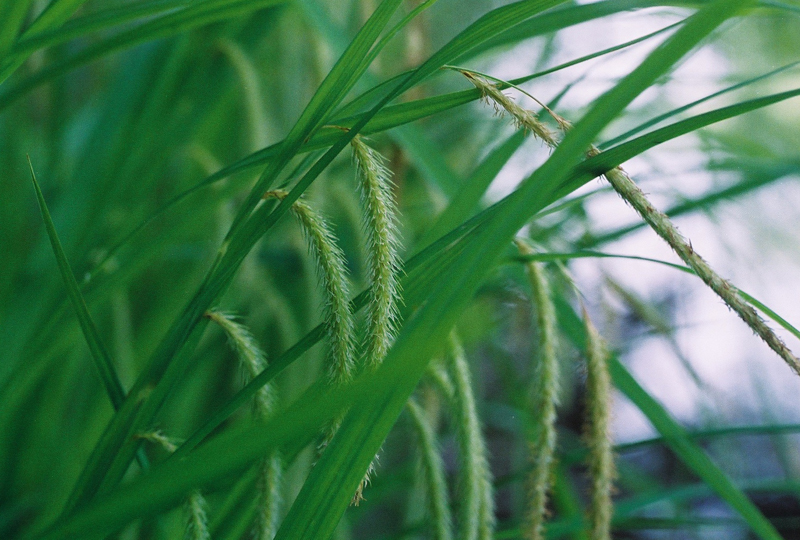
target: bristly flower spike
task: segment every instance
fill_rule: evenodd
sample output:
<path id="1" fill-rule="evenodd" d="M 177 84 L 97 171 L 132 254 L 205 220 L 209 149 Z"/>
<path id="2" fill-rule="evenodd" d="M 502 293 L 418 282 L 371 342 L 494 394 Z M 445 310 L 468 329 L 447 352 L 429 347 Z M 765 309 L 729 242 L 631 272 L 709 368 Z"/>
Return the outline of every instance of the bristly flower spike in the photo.
<path id="1" fill-rule="evenodd" d="M 283 464 L 278 452 L 274 452 L 261 460 L 258 465 L 256 486 L 257 492 L 256 517 L 254 527 L 254 540 L 272 540 L 277 529 L 278 513 L 281 502 L 280 487 L 283 468 Z M 229 343 L 236 353 L 242 366 L 246 372 L 246 377 L 248 381 L 253 379 L 267 367 L 266 355 L 259 346 L 255 338 L 247 327 L 235 320 L 232 314 L 220 311 L 208 311 L 206 316 L 221 327 L 227 336 Z M 253 411 L 255 416 L 262 420 L 267 420 L 272 414 L 275 406 L 276 398 L 273 385 L 267 384 L 261 388 L 255 398 Z"/>
<path id="2" fill-rule="evenodd" d="M 456 336 L 452 333 L 450 342 L 451 356 L 450 366 L 454 388 L 453 401 L 455 412 L 460 463 L 459 472 L 461 476 L 462 502 L 459 523 L 459 538 L 463 540 L 488 540 L 492 538 L 495 525 L 495 511 L 492 479 L 487 456 L 488 454 L 477 411 L 469 367 L 462 348 Z"/>
<path id="3" fill-rule="evenodd" d="M 604 341 L 597 331 L 584 308 L 584 316 L 587 345 L 586 357 L 587 377 L 586 383 L 587 399 L 587 413 L 585 437 L 589 450 L 588 462 L 591 479 L 591 498 L 589 511 L 591 540 L 611 540 L 611 522 L 613 515 L 613 505 L 612 501 L 613 483 L 616 473 L 610 429 L 611 415 L 611 380 L 608 368 L 608 351 Z"/>
<path id="4" fill-rule="evenodd" d="M 323 316 L 330 344 L 328 376 L 331 383 L 339 384 L 349 381 L 352 377 L 354 350 L 353 342 L 354 330 L 353 316 L 350 308 L 346 265 L 344 255 L 333 234 L 323 219 L 304 202 L 297 200 L 292 206 L 292 211 L 298 220 L 307 240 L 309 250 L 316 263 L 318 276 L 325 298 Z M 289 194 L 283 190 L 273 190 L 264 194 L 263 199 L 272 198 L 283 199 Z"/>
<path id="5" fill-rule="evenodd" d="M 236 353 L 242 367 L 246 372 L 247 380 L 251 380 L 263 371 L 267 366 L 266 356 L 260 347 L 255 338 L 246 326 L 237 321 L 234 315 L 225 311 L 211 310 L 206 313 L 206 317 L 220 326 L 227 338 L 230 346 Z M 273 411 L 276 399 L 273 384 L 267 384 L 261 388 L 255 398 L 254 409 L 259 417 L 266 419 Z"/>
<path id="6" fill-rule="evenodd" d="M 441 453 L 436 441 L 436 436 L 428 414 L 413 397 L 408 400 L 406 406 L 412 420 L 412 424 L 417 435 L 417 439 L 420 451 L 420 462 L 427 494 L 427 501 L 433 536 L 434 540 L 452 540 L 452 517 L 450 512 L 448 492 L 444 464 Z"/>
<path id="7" fill-rule="evenodd" d="M 477 74 L 467 71 L 460 72 L 480 91 L 485 101 L 492 104 L 498 113 L 506 112 L 511 115 L 517 127 L 531 132 L 553 150 L 558 144 L 553 133 L 546 125 L 541 122 L 535 113 L 520 106 L 496 86 Z"/>
<path id="8" fill-rule="evenodd" d="M 539 340 L 539 352 L 529 410 L 535 423 L 530 446 L 530 452 L 533 462 L 533 467 L 529 477 L 529 509 L 526 536 L 527 540 L 540 540 L 544 538 L 544 526 L 547 515 L 548 494 L 551 488 L 556 449 L 556 420 L 559 397 L 559 368 L 556 353 L 556 316 L 548 281 L 541 263 L 530 261 L 526 266 L 536 312 Z M 516 242 L 520 255 L 531 255 L 535 252 L 519 238 Z"/>
<path id="9" fill-rule="evenodd" d="M 186 499 L 183 506 L 184 520 L 184 540 L 210 540 L 211 537 L 208 525 L 207 510 L 207 505 L 205 499 L 199 490 L 193 490 Z M 159 431 L 137 434 L 137 438 L 149 441 L 160 446 L 169 453 L 173 453 L 177 448 L 176 442 Z"/>
<path id="10" fill-rule="evenodd" d="M 391 173 L 385 166 L 383 157 L 365 143 L 361 136 L 357 136 L 352 140 L 353 160 L 357 169 L 364 215 L 364 229 L 367 236 L 368 250 L 368 261 L 371 290 L 370 302 L 367 308 L 367 321 L 365 363 L 368 369 L 375 369 L 386 355 L 396 335 L 399 313 L 398 304 L 400 297 L 399 275 L 401 264 L 399 251 L 400 245 L 397 221 L 397 211 L 392 192 Z"/>

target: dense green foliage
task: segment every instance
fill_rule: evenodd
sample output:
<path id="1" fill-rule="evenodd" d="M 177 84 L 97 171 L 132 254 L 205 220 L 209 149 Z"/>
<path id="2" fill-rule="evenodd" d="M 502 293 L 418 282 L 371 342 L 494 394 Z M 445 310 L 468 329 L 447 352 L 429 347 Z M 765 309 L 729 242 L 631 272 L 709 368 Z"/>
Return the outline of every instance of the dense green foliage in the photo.
<path id="1" fill-rule="evenodd" d="M 604 323 L 569 270 L 575 259 L 616 257 L 604 248 L 650 224 L 687 265 L 665 264 L 700 277 L 761 337 L 764 360 L 800 365 L 760 316 L 791 338 L 800 333 L 771 309 L 720 278 L 649 202 L 619 165 L 676 138 L 690 141 L 682 159 L 700 161 L 708 185 L 677 198 L 662 211 L 672 217 L 712 210 L 800 173 L 797 125 L 768 111 L 796 101 L 798 6 L 769 0 L 672 1 L 608 0 L 582 5 L 565 0 L 494 1 L 420 0 L 0 0 L 0 375 L 0 538 L 240 539 L 415 538 L 651 538 L 652 530 L 699 538 L 706 532 L 774 539 L 800 532 L 800 495 L 790 467 L 754 485 L 697 439 L 723 440 L 730 454 L 745 453 L 741 433 L 759 433 L 783 449 L 781 434 L 797 427 L 773 423 L 697 432 L 686 430 L 623 362 L 634 338 L 603 340 Z M 692 103 L 670 103 L 681 65 L 702 49 L 728 59 L 714 92 Z M 611 229 L 598 227 L 591 205 L 610 191 L 594 180 L 606 173 L 617 191 L 645 218 L 639 224 Z M 626 398 L 651 424 L 660 437 L 613 447 L 613 405 Z M 644 329 L 676 342 L 671 319 L 619 283 L 607 283 Z M 659 29 L 606 40 L 598 51 L 564 37 L 606 31 L 613 22 L 644 12 Z M 631 68 L 596 91 L 591 75 L 621 59 Z M 799 507 L 777 519 L 765 501 L 773 496 Z M 495 77 L 510 65 L 525 75 L 509 82 Z M 512 175 L 514 189 L 495 188 Z M 643 257 L 635 265 L 665 263 Z"/>

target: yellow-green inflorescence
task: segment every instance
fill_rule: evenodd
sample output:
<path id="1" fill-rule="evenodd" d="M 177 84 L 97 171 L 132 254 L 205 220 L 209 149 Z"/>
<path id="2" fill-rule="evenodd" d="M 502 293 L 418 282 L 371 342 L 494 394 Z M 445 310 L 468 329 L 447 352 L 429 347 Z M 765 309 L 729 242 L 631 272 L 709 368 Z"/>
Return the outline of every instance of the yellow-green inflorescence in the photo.
<path id="1" fill-rule="evenodd" d="M 588 315 L 584 311 L 585 328 L 587 341 L 586 360 L 586 373 L 587 411 L 586 426 L 584 435 L 589 449 L 588 465 L 591 478 L 591 496 L 589 513 L 591 540 L 611 540 L 610 528 L 613 515 L 613 505 L 612 501 L 613 483 L 616 473 L 610 429 L 611 417 L 611 394 L 612 388 L 610 375 L 608 369 L 608 351 L 605 343 L 589 319 Z"/>
<path id="2" fill-rule="evenodd" d="M 535 426 L 531 437 L 530 448 L 533 465 L 528 481 L 529 497 L 529 507 L 526 534 L 528 540 L 542 540 L 544 536 L 548 497 L 552 484 L 552 477 L 556 456 L 556 419 L 559 396 L 559 368 L 556 352 L 556 314 L 550 293 L 550 289 L 543 265 L 537 262 L 531 261 L 526 266 L 536 313 L 539 340 L 538 355 L 529 410 Z M 535 251 L 522 241 L 517 240 L 518 251 L 523 255 L 532 255 Z"/>
<path id="3" fill-rule="evenodd" d="M 253 536 L 255 540 L 271 540 L 277 531 L 278 515 L 281 502 L 280 488 L 283 468 L 282 461 L 278 452 L 273 452 L 258 463 L 256 486 L 257 492 L 256 514 Z M 248 381 L 253 379 L 267 367 L 267 358 L 248 328 L 236 320 L 232 314 L 220 311 L 209 311 L 205 315 L 222 328 L 231 347 L 236 353 Z M 276 399 L 273 385 L 269 383 L 260 388 L 254 399 L 253 408 L 254 417 L 266 421 L 274 411 Z"/>
<path id="4" fill-rule="evenodd" d="M 368 266 L 371 290 L 370 301 L 367 307 L 367 323 L 365 353 L 365 365 L 370 370 L 378 366 L 385 356 L 394 340 L 399 314 L 398 306 L 400 295 L 399 275 L 401 262 L 399 252 L 400 244 L 397 222 L 397 211 L 392 192 L 391 172 L 385 167 L 383 157 L 365 143 L 359 135 L 352 140 L 353 158 L 357 170 L 364 214 L 364 229 L 367 236 Z"/>
<path id="5" fill-rule="evenodd" d="M 183 506 L 184 522 L 184 540 L 211 540 L 210 531 L 208 526 L 207 509 L 207 504 L 202 494 L 199 490 L 193 490 L 186 499 Z M 151 442 L 160 446 L 166 451 L 171 454 L 177 450 L 177 445 L 175 441 L 159 431 L 138 434 L 138 438 Z"/>
<path id="6" fill-rule="evenodd" d="M 450 369 L 453 385 L 453 400 L 460 464 L 459 470 L 461 495 L 460 499 L 459 536 L 460 540 L 488 540 L 493 538 L 495 523 L 495 512 L 492 479 L 487 456 L 488 454 L 477 411 L 469 367 L 463 349 L 455 335 L 452 335 L 450 345 Z"/>
<path id="7" fill-rule="evenodd" d="M 731 283 L 719 276 L 693 248 L 690 242 L 686 240 L 667 216 L 656 208 L 625 171 L 620 167 L 616 167 L 606 172 L 605 176 L 613 188 L 640 216 L 710 288 L 775 352 L 785 361 L 794 372 L 800 375 L 800 361 L 766 323 Z M 496 110 L 508 112 L 520 128 L 531 131 L 552 149 L 558 144 L 552 132 L 544 126 L 535 114 L 519 106 L 499 89 L 497 85 L 472 72 L 462 71 L 464 75 L 480 90 L 487 101 L 493 104 Z M 570 123 L 549 109 L 545 109 L 555 120 L 561 130 L 566 131 L 571 127 Z M 589 157 L 600 153 L 594 146 L 586 151 Z"/>
<path id="8" fill-rule="evenodd" d="M 299 200 L 292 203 L 292 211 L 300 224 L 308 243 L 308 248 L 316 263 L 318 278 L 324 293 L 324 302 L 323 317 L 330 345 L 328 372 L 329 381 L 335 385 L 350 381 L 353 375 L 354 339 L 354 327 L 353 316 L 349 303 L 349 289 L 344 255 L 333 234 L 323 219 L 305 202 Z M 265 199 L 271 198 L 284 199 L 288 193 L 282 190 L 273 190 L 264 194 Z"/>

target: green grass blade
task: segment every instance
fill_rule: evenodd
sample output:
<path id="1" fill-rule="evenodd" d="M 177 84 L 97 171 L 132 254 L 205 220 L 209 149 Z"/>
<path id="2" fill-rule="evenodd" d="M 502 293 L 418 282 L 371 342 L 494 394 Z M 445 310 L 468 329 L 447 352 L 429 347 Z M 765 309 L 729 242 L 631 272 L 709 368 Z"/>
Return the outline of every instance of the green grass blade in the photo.
<path id="1" fill-rule="evenodd" d="M 33 0 L 18 0 L 11 2 L 7 2 L 0 6 L 0 21 L 4 21 L 0 26 L 0 60 L 4 60 L 8 51 L 9 51 L 16 40 L 31 4 Z"/>
<path id="2" fill-rule="evenodd" d="M 778 540 L 782 538 L 774 527 L 748 498 L 730 479 L 724 472 L 720 470 L 698 445 L 691 440 L 683 429 L 654 398 L 643 389 L 616 357 L 612 357 L 609 366 L 615 386 L 629 398 L 645 415 L 664 438 L 665 442 L 682 461 L 688 467 L 737 512 L 757 535 L 765 540 Z"/>
<path id="3" fill-rule="evenodd" d="M 800 61 L 795 61 L 760 75 L 730 86 L 687 104 L 655 117 L 648 121 L 610 140 L 598 145 L 599 149 L 603 150 L 618 144 L 643 131 L 659 123 L 705 102 L 728 93 L 751 85 L 769 78 L 800 65 Z"/>
<path id="4" fill-rule="evenodd" d="M 445 210 L 420 241 L 423 246 L 440 237 L 467 219 L 474 211 L 489 186 L 502 168 L 520 147 L 525 139 L 525 133 L 519 130 L 498 146 L 480 163 L 463 185 Z"/>
<path id="5" fill-rule="evenodd" d="M 87 0 L 53 0 L 25 31 L 22 37 L 23 39 L 32 36 L 57 28 L 64 24 Z M 13 57 L 9 59 L 4 58 L 0 66 L 0 85 L 23 63 L 25 57 Z"/>
<path id="6" fill-rule="evenodd" d="M 206 2 L 174 13 L 168 14 L 101 41 L 56 63 L 49 65 L 38 72 L 20 81 L 0 95 L 0 110 L 4 109 L 32 90 L 76 68 L 116 51 L 156 39 L 172 36 L 198 27 L 244 15 L 255 11 L 287 2 L 288 0 L 224 0 L 216 2 Z M 12 65 L 0 69 L 0 81 L 4 80 L 21 64 L 22 60 L 14 60 Z"/>
<path id="7" fill-rule="evenodd" d="M 14 45 L 12 54 L 16 56 L 23 56 L 31 53 L 36 50 L 57 45 L 98 32 L 110 29 L 124 24 L 177 10 L 189 5 L 193 0 L 151 0 L 151 1 L 125 5 L 106 9 L 84 16 L 70 20 L 58 29 L 39 33 L 29 37 L 23 37 Z"/>
<path id="8" fill-rule="evenodd" d="M 102 341 L 79 289 L 73 273 L 62 247 L 41 190 L 35 176 L 32 165 L 29 160 L 31 177 L 47 233 L 71 302 L 78 318 L 83 333 L 102 382 L 115 410 L 119 409 L 125 398 L 125 393 L 114 367 L 110 354 Z"/>
<path id="9" fill-rule="evenodd" d="M 546 261 L 567 260 L 579 258 L 616 258 L 655 263 L 675 269 L 689 274 L 696 275 L 692 269 L 686 266 L 658 259 L 638 256 L 614 254 L 589 250 L 581 250 L 576 252 L 566 253 L 560 253 L 550 252 L 516 256 L 512 259 L 520 262 L 535 261 L 545 262 Z M 800 330 L 762 302 L 737 287 L 738 292 L 745 300 L 800 340 Z"/>

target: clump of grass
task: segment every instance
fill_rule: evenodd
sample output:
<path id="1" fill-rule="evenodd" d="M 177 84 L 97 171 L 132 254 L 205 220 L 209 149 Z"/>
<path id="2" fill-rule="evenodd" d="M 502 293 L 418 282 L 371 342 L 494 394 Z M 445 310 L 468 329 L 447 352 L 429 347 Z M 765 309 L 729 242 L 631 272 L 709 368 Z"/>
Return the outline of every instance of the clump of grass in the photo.
<path id="1" fill-rule="evenodd" d="M 608 369 L 608 353 L 606 345 L 584 309 L 584 322 L 587 341 L 586 364 L 587 417 L 584 436 L 589 449 L 588 463 L 591 480 L 591 496 L 589 513 L 591 540 L 611 540 L 611 522 L 613 515 L 613 505 L 612 501 L 613 483 L 616 473 L 610 430 L 611 414 L 611 381 Z"/>
<path id="2" fill-rule="evenodd" d="M 328 380 L 334 384 L 340 384 L 351 380 L 353 375 L 354 339 L 354 328 L 353 317 L 349 303 L 349 289 L 344 255 L 333 234 L 323 219 L 306 203 L 298 200 L 292 204 L 292 211 L 299 222 L 307 240 L 309 250 L 316 263 L 318 277 L 325 297 L 323 316 L 330 344 L 328 371 Z M 263 194 L 264 199 L 272 198 L 284 199 L 288 193 L 283 190 L 273 190 Z"/>
<path id="3" fill-rule="evenodd" d="M 495 506 L 491 472 L 489 467 L 487 450 L 478 415 L 469 367 L 462 347 L 456 336 L 452 334 L 450 340 L 449 368 L 453 385 L 453 403 L 459 453 L 459 483 L 461 491 L 458 534 L 461 540 L 486 540 L 492 538 L 495 525 Z"/>
<path id="4" fill-rule="evenodd" d="M 547 513 L 548 494 L 551 488 L 556 449 L 556 410 L 559 400 L 560 385 L 558 360 L 556 354 L 556 317 L 555 310 L 550 294 L 550 287 L 542 264 L 532 261 L 525 264 L 533 296 L 533 302 L 536 307 L 536 316 L 539 339 L 539 352 L 529 410 L 535 423 L 530 446 L 533 468 L 528 479 L 529 489 L 529 506 L 526 537 L 532 540 L 541 540 L 544 536 Z M 530 255 L 535 252 L 521 240 L 517 240 L 518 251 L 523 255 Z"/>
<path id="5" fill-rule="evenodd" d="M 358 174 L 364 217 L 364 227 L 367 237 L 367 248 L 371 293 L 367 313 L 365 364 L 368 369 L 376 368 L 385 356 L 395 337 L 399 315 L 398 305 L 400 297 L 399 273 L 401 264 L 399 252 L 400 244 L 397 222 L 397 209 L 393 198 L 391 174 L 384 164 L 384 158 L 365 143 L 362 137 L 357 136 L 352 140 L 353 158 Z"/>

